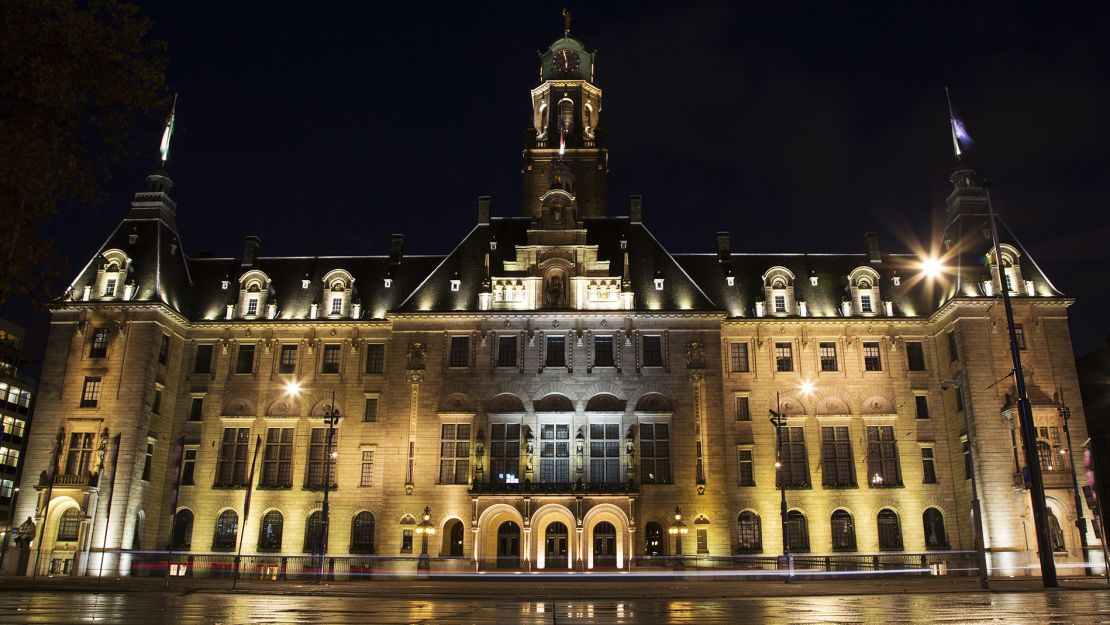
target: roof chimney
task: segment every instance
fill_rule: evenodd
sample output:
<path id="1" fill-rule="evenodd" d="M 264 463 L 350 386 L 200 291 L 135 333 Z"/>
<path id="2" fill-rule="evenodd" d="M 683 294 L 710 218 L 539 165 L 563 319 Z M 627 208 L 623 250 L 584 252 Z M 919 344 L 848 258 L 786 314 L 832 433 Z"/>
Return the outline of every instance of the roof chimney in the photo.
<path id="1" fill-rule="evenodd" d="M 630 211 L 629 215 L 631 223 L 642 223 L 642 195 L 630 195 Z"/>
<path id="2" fill-rule="evenodd" d="M 717 251 L 721 260 L 727 260 L 730 256 L 730 234 L 726 231 L 719 231 L 716 233 L 717 245 Z"/>
<path id="3" fill-rule="evenodd" d="M 490 223 L 491 209 L 491 196 L 484 195 L 478 197 L 478 221 L 479 225 L 487 225 Z"/>
<path id="4" fill-rule="evenodd" d="M 865 243 L 869 262 L 874 264 L 881 263 L 881 257 L 879 245 L 879 238 L 878 233 L 873 232 L 865 233 Z"/>
<path id="5" fill-rule="evenodd" d="M 389 259 L 390 264 L 399 264 L 403 255 L 404 238 L 404 234 L 391 234 L 390 256 Z"/>
<path id="6" fill-rule="evenodd" d="M 258 251 L 261 245 L 261 239 L 257 236 L 245 236 L 242 263 L 243 266 L 252 266 L 255 262 Z"/>

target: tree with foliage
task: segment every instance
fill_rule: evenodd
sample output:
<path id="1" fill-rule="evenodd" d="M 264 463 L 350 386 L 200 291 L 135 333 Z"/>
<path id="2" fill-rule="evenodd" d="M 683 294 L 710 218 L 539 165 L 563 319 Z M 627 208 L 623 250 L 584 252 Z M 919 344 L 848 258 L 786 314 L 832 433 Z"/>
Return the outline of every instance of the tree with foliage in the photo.
<path id="1" fill-rule="evenodd" d="M 138 7 L 115 0 L 0 0 L 0 303 L 12 295 L 46 296 L 49 275 L 57 272 L 58 260 L 52 241 L 43 234 L 62 209 L 71 206 L 90 206 L 100 200 L 113 163 L 125 154 L 137 122 L 148 121 L 150 112 L 166 108 L 164 43 L 151 39 L 151 20 L 140 15 Z"/>

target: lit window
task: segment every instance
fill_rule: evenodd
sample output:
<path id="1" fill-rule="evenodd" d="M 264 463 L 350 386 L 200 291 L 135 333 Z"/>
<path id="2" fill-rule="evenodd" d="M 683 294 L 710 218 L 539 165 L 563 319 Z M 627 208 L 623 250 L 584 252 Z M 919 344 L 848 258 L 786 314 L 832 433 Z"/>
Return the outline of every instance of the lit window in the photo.
<path id="1" fill-rule="evenodd" d="M 786 302 L 785 295 L 779 295 L 777 294 L 773 296 L 774 308 L 774 313 L 786 313 Z"/>
<path id="2" fill-rule="evenodd" d="M 828 372 L 834 372 L 838 370 L 838 365 L 836 349 L 836 342 L 819 342 L 819 351 L 821 371 Z"/>
<path id="3" fill-rule="evenodd" d="M 492 481 L 499 483 L 517 483 L 520 457 L 520 424 L 508 424 L 500 423 L 491 425 L 490 450 L 490 477 Z"/>
<path id="4" fill-rule="evenodd" d="M 330 315 L 341 315 L 343 308 L 343 296 L 334 296 L 331 298 Z"/>
<path id="5" fill-rule="evenodd" d="M 868 450 L 868 467 L 869 481 L 872 487 L 896 487 L 902 485 L 896 442 L 894 435 L 893 426 L 867 426 L 866 431 Z"/>
<path id="6" fill-rule="evenodd" d="M 258 314 L 259 301 L 259 297 L 253 295 L 248 297 L 247 302 L 246 315 L 252 316 Z"/>
<path id="7" fill-rule="evenodd" d="M 881 360 L 879 342 L 863 342 L 864 363 L 866 371 L 881 371 Z"/>
<path id="8" fill-rule="evenodd" d="M 860 305 L 861 313 L 873 313 L 872 300 L 870 295 L 860 295 Z"/>
<path id="9" fill-rule="evenodd" d="M 99 398 L 101 385 L 101 376 L 86 376 L 84 382 L 83 389 L 79 407 L 97 407 Z"/>
<path id="10" fill-rule="evenodd" d="M 94 328 L 90 348 L 89 357 L 94 358 L 102 358 L 106 356 L 108 346 L 110 329 L 106 327 Z"/>
<path id="11" fill-rule="evenodd" d="M 792 346 L 790 342 L 779 342 L 775 344 L 776 371 L 785 372 L 793 371 Z"/>

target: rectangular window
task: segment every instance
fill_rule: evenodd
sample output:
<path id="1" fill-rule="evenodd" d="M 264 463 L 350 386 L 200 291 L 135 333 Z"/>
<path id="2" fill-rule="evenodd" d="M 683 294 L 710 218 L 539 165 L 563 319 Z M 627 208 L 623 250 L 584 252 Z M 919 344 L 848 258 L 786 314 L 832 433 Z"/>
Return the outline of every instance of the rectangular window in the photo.
<path id="1" fill-rule="evenodd" d="M 779 342 L 774 344 L 776 363 L 776 370 L 780 372 L 786 372 L 793 371 L 792 344 L 788 342 Z"/>
<path id="2" fill-rule="evenodd" d="M 905 344 L 906 348 L 907 362 L 909 371 L 926 371 L 923 343 L 919 341 L 908 341 Z"/>
<path id="3" fill-rule="evenodd" d="M 955 401 L 956 411 L 961 412 L 964 410 L 964 406 L 962 389 L 959 387 L 953 387 Z"/>
<path id="4" fill-rule="evenodd" d="M 614 366 L 614 349 L 613 336 L 608 335 L 604 336 L 594 336 L 594 367 L 610 367 Z"/>
<path id="5" fill-rule="evenodd" d="M 162 390 L 158 389 L 155 389 L 153 398 L 151 406 L 151 413 L 156 415 L 160 413 L 160 406 L 162 399 Z"/>
<path id="6" fill-rule="evenodd" d="M 934 449 L 931 447 L 922 447 L 921 454 L 923 473 L 923 483 L 929 484 L 933 484 L 937 483 L 937 478 L 935 464 Z"/>
<path id="7" fill-rule="evenodd" d="M 517 342 L 518 337 L 515 335 L 500 335 L 498 338 L 498 354 L 497 367 L 516 367 L 518 355 Z"/>
<path id="8" fill-rule="evenodd" d="M 293 443 L 294 428 L 268 428 L 267 430 L 260 487 L 275 488 L 291 488 L 293 483 L 292 475 Z"/>
<path id="9" fill-rule="evenodd" d="M 379 374 L 383 373 L 384 367 L 384 353 L 385 345 L 378 343 L 366 344 L 366 360 L 365 373 L 370 374 Z"/>
<path id="10" fill-rule="evenodd" d="M 195 485 L 195 469 L 197 450 L 195 449 L 184 450 L 180 480 L 180 485 L 185 486 Z"/>
<path id="11" fill-rule="evenodd" d="M 85 376 L 80 403 L 80 407 L 97 407 L 99 398 L 101 386 L 101 376 Z"/>
<path id="12" fill-rule="evenodd" d="M 949 359 L 950 363 L 959 362 L 959 355 L 955 331 L 950 331 L 946 333 L 947 346 L 948 344 Z"/>
<path id="13" fill-rule="evenodd" d="M 803 427 L 785 427 L 781 429 L 783 443 L 782 448 L 781 462 L 782 466 L 778 473 L 777 479 L 782 480 L 786 488 L 806 488 L 810 487 L 808 460 Z"/>
<path id="14" fill-rule="evenodd" d="M 400 551 L 403 553 L 411 553 L 413 549 L 413 529 L 404 529 L 402 533 L 402 542 Z"/>
<path id="15" fill-rule="evenodd" d="M 735 398 L 736 408 L 736 421 L 751 421 L 750 405 L 749 396 L 738 396 Z"/>
<path id="16" fill-rule="evenodd" d="M 111 297 L 115 295 L 117 284 L 117 278 L 107 278 L 105 281 L 103 295 L 105 297 Z"/>
<path id="17" fill-rule="evenodd" d="M 929 419 L 930 417 L 928 406 L 927 397 L 924 395 L 915 395 L 916 419 Z"/>
<path id="18" fill-rule="evenodd" d="M 620 475 L 620 425 L 616 423 L 592 423 L 589 430 L 590 436 L 590 483 L 617 483 L 622 481 Z"/>
<path id="19" fill-rule="evenodd" d="M 331 298 L 331 302 L 329 314 L 332 315 L 341 315 L 343 310 L 343 296 L 334 296 Z"/>
<path id="20" fill-rule="evenodd" d="M 450 341 L 449 357 L 448 366 L 454 368 L 460 368 L 469 366 L 469 336 L 451 336 Z"/>
<path id="21" fill-rule="evenodd" d="M 324 349 L 322 363 L 321 372 L 325 374 L 335 374 L 339 373 L 341 356 L 341 345 L 337 344 L 327 344 Z"/>
<path id="22" fill-rule="evenodd" d="M 869 481 L 872 487 L 894 487 L 902 485 L 896 442 L 893 426 L 867 426 L 868 464 Z"/>
<path id="23" fill-rule="evenodd" d="M 471 425 L 466 423 L 453 424 L 447 423 L 441 425 L 440 469 L 439 476 L 439 484 L 467 484 L 469 480 L 469 464 L 471 429 Z"/>
<path id="24" fill-rule="evenodd" d="M 284 374 L 290 374 L 295 373 L 297 360 L 298 349 L 298 345 L 294 344 L 282 344 L 279 357 L 279 373 Z"/>
<path id="25" fill-rule="evenodd" d="M 6 480 L 0 480 L 0 499 L 4 499 L 7 500 L 11 498 L 14 492 L 14 481 L 4 479 Z"/>
<path id="26" fill-rule="evenodd" d="M 246 312 L 245 314 L 249 316 L 253 316 L 258 314 L 259 300 L 258 296 L 251 295 L 253 296 L 248 296 L 247 303 Z"/>
<path id="27" fill-rule="evenodd" d="M 306 474 L 306 487 L 323 489 L 325 482 L 325 468 L 328 474 L 329 487 L 334 490 L 337 485 L 337 476 L 335 450 L 338 444 L 338 431 L 333 430 L 331 445 L 328 450 L 327 428 L 312 428 L 310 436 L 308 459 Z"/>
<path id="28" fill-rule="evenodd" d="M 703 529 L 696 529 L 696 538 L 697 552 L 701 554 L 705 554 L 709 552 L 708 547 L 707 530 Z"/>
<path id="29" fill-rule="evenodd" d="M 873 313 L 872 300 L 871 295 L 860 295 L 860 303 L 861 313 Z"/>
<path id="30" fill-rule="evenodd" d="M 493 482 L 502 483 L 518 483 L 518 478 L 520 455 L 520 424 L 513 424 L 497 423 L 491 425 L 490 450 L 490 478 Z"/>
<path id="31" fill-rule="evenodd" d="M 229 427 L 224 429 L 216 471 L 215 487 L 239 487 L 246 486 L 247 478 L 247 467 L 249 451 L 250 428 L 239 428 Z"/>
<path id="32" fill-rule="evenodd" d="M 196 350 L 193 372 L 197 374 L 206 374 L 211 373 L 213 356 L 213 345 L 209 344 L 198 344 Z"/>
<path id="33" fill-rule="evenodd" d="M 366 398 L 365 405 L 364 422 L 376 422 L 378 419 L 378 412 L 379 398 L 376 397 Z"/>
<path id="34" fill-rule="evenodd" d="M 170 344 L 170 335 L 163 335 L 161 341 L 158 362 L 163 365 L 167 364 Z"/>
<path id="35" fill-rule="evenodd" d="M 6 437 L 20 439 L 23 437 L 25 428 L 25 423 L 22 419 L 14 418 L 10 416 L 4 416 L 2 420 L 4 433 Z"/>
<path id="36" fill-rule="evenodd" d="M 371 487 L 373 484 L 373 476 L 374 454 L 374 450 L 363 450 L 362 454 L 360 476 L 359 486 L 363 487 Z"/>
<path id="37" fill-rule="evenodd" d="M 755 486 L 754 476 L 753 453 L 752 449 L 740 449 L 738 452 L 738 462 L 739 486 Z"/>
<path id="38" fill-rule="evenodd" d="M 852 487 L 856 486 L 849 430 L 847 426 L 821 427 L 822 441 L 822 460 L 823 486 L 837 488 Z"/>
<path id="39" fill-rule="evenodd" d="M 6 467 L 13 469 L 18 466 L 18 463 L 20 451 L 18 448 L 12 447 L 0 446 L 0 467 Z"/>
<path id="40" fill-rule="evenodd" d="M 94 358 L 102 358 L 106 356 L 109 340 L 110 329 L 106 327 L 94 328 L 90 348 L 89 357 Z"/>
<path id="41" fill-rule="evenodd" d="M 1014 324 L 1014 338 L 1017 345 L 1020 350 L 1026 350 L 1026 341 L 1023 326 L 1022 324 Z"/>
<path id="42" fill-rule="evenodd" d="M 961 438 L 961 448 L 963 457 L 965 473 L 965 480 L 970 480 L 972 476 L 973 470 L 970 444 L 966 436 Z"/>
<path id="43" fill-rule="evenodd" d="M 73 432 L 70 436 L 64 471 L 65 476 L 84 476 L 89 471 L 94 449 L 94 432 Z"/>
<path id="44" fill-rule="evenodd" d="M 569 424 L 541 424 L 540 457 L 540 483 L 570 483 L 570 461 Z"/>
<path id="45" fill-rule="evenodd" d="M 151 477 L 152 464 L 154 453 L 154 443 L 148 442 L 146 448 L 146 450 L 141 478 L 144 481 L 150 481 Z"/>
<path id="46" fill-rule="evenodd" d="M 819 342 L 819 351 L 821 371 L 828 372 L 834 372 L 838 370 L 838 366 L 836 346 L 836 342 Z"/>
<path id="47" fill-rule="evenodd" d="M 786 313 L 786 306 L 785 295 L 773 295 L 774 313 Z"/>
<path id="48" fill-rule="evenodd" d="M 566 355 L 565 336 L 546 336 L 545 367 L 562 367 L 566 366 Z"/>
<path id="49" fill-rule="evenodd" d="M 736 373 L 745 373 L 750 371 L 750 367 L 748 349 L 748 344 L 745 342 L 732 342 L 730 345 L 730 371 Z"/>
<path id="50" fill-rule="evenodd" d="M 204 397 L 193 397 L 190 402 L 189 417 L 189 421 L 201 421 L 203 418 L 203 407 Z"/>
<path id="51" fill-rule="evenodd" d="M 649 335 L 643 337 L 643 367 L 663 367 L 662 341 L 662 337 L 657 335 Z"/>
<path id="52" fill-rule="evenodd" d="M 670 443 L 669 431 L 670 427 L 668 423 L 641 423 L 640 428 L 640 448 L 641 482 L 645 484 L 671 484 Z"/>
<path id="53" fill-rule="evenodd" d="M 882 371 L 879 342 L 863 342 L 864 365 L 865 371 Z"/>
<path id="54" fill-rule="evenodd" d="M 255 350 L 256 346 L 253 344 L 243 344 L 238 347 L 235 373 L 240 374 L 248 374 L 253 373 Z"/>

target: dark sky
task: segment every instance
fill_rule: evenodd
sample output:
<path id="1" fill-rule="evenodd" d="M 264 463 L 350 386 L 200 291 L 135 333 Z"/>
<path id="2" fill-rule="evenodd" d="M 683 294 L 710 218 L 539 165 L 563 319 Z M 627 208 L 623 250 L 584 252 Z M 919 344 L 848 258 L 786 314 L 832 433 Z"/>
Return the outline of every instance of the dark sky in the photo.
<path id="1" fill-rule="evenodd" d="M 878 230 L 887 251 L 906 251 L 912 237 L 927 242 L 941 217 L 952 161 L 943 87 L 951 87 L 955 106 L 975 140 L 970 162 L 992 182 L 995 205 L 1059 288 L 1078 300 L 1071 313 L 1077 352 L 1088 351 L 1106 338 L 1110 178 L 1110 7 L 1107 3 L 857 2 L 720 4 L 719 3 L 572 3 L 572 34 L 599 51 L 597 81 L 604 93 L 603 120 L 610 150 L 610 213 L 626 215 L 628 194 L 644 194 L 645 222 L 672 251 L 712 251 L 715 230 L 731 230 L 734 251 L 863 251 L 863 233 Z M 537 52 L 562 35 L 561 3 L 237 3 L 158 2 L 143 8 L 169 47 L 169 85 L 181 95 L 170 165 L 185 251 L 238 256 L 243 235 L 261 235 L 264 255 L 381 254 L 392 232 L 405 233 L 407 252 L 448 252 L 476 221 L 476 195 L 491 194 L 495 215 L 519 215 L 521 137 L 530 117 L 529 90 L 537 83 Z M 109 183 L 111 202 L 67 215 L 59 234 L 73 274 L 100 245 L 156 163 L 162 115 L 149 120 L 149 161 L 128 162 Z"/>

